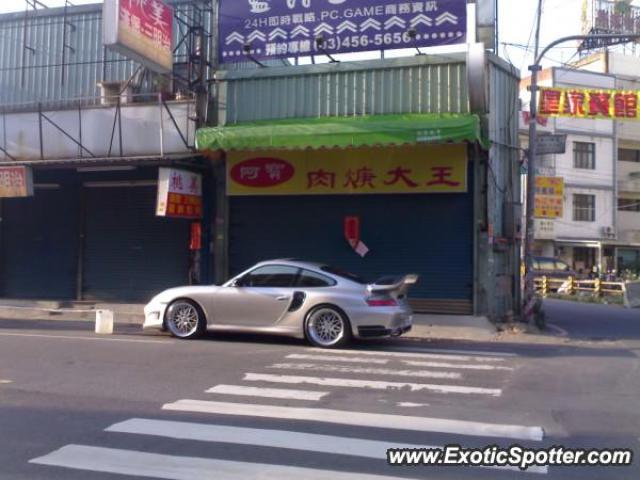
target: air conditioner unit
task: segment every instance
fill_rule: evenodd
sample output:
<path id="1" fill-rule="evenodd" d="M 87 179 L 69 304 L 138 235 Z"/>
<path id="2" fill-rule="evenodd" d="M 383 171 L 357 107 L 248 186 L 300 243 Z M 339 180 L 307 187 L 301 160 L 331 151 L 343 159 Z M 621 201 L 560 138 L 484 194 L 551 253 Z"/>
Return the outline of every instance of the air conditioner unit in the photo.
<path id="1" fill-rule="evenodd" d="M 131 103 L 133 92 L 130 85 L 125 86 L 126 82 L 115 81 L 117 82 L 100 82 L 97 84 L 100 89 L 101 105 L 107 105 L 112 106 L 117 104 L 119 98 L 121 104 Z"/>
<path id="2" fill-rule="evenodd" d="M 614 239 L 616 236 L 616 232 L 614 228 L 610 226 L 605 226 L 607 227 L 602 227 L 602 236 L 608 239 Z"/>

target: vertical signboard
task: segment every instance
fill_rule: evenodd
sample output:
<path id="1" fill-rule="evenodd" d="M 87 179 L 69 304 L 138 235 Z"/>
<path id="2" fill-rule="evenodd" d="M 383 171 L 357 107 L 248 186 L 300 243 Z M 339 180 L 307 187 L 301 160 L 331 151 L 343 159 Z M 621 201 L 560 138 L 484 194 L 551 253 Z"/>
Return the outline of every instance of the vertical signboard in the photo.
<path id="1" fill-rule="evenodd" d="M 157 206 L 156 216 L 198 219 L 202 217 L 203 200 L 202 199 L 202 175 L 184 170 L 169 168 L 160 168 L 159 172 Z"/>
<path id="2" fill-rule="evenodd" d="M 173 51 L 172 47 L 173 31 L 173 10 L 164 0 L 105 0 L 103 7 L 103 19 L 104 45 L 116 51 L 141 63 L 152 70 L 162 73 L 172 72 L 173 66 Z"/>
<path id="3" fill-rule="evenodd" d="M 32 171 L 30 168 L 23 166 L 11 166 L 7 167 L 0 167 L 0 198 L 8 198 L 27 197 L 33 195 L 33 180 Z"/>
<path id="4" fill-rule="evenodd" d="M 315 55 L 402 48 L 427 47 L 466 43 L 466 0 L 393 1 L 383 0 L 220 0 L 220 48 L 219 57 L 222 62 L 247 61 L 247 54 L 259 59 L 282 58 Z"/>
<path id="5" fill-rule="evenodd" d="M 564 193 L 564 179 L 560 177 L 554 177 L 536 176 L 536 191 L 535 218 L 544 219 L 553 219 L 563 217 Z"/>

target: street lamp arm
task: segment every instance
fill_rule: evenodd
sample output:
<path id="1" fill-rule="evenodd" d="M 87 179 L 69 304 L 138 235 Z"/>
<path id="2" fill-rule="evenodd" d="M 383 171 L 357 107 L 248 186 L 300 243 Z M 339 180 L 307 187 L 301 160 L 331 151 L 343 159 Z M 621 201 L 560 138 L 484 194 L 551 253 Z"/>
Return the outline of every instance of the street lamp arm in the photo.
<path id="1" fill-rule="evenodd" d="M 636 34 L 635 35 L 631 34 L 630 35 L 624 34 L 593 34 L 591 35 L 576 35 L 563 37 L 555 40 L 545 47 L 535 60 L 534 65 L 539 65 L 546 54 L 554 47 L 562 43 L 575 40 L 588 40 L 592 39 L 611 40 L 618 40 L 623 39 L 636 40 L 640 39 L 640 35 Z"/>

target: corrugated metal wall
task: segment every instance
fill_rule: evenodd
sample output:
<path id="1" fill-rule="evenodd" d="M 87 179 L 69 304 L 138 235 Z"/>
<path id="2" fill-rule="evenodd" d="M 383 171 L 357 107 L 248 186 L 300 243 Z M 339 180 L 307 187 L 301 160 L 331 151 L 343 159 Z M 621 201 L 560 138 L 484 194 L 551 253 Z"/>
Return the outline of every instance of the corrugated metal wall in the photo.
<path id="1" fill-rule="evenodd" d="M 137 68 L 138 64 L 117 53 L 105 49 L 102 45 L 102 4 L 68 7 L 66 17 L 64 8 L 30 11 L 25 17 L 25 12 L 0 15 L 0 105 L 18 104 L 30 102 L 40 102 L 49 103 L 82 97 L 93 97 L 98 95 L 97 82 L 127 80 Z M 196 16 L 196 6 L 203 3 L 195 0 L 173 2 L 179 17 L 191 24 Z M 174 22 L 174 45 L 187 29 L 178 22 Z M 176 52 L 176 61 L 183 61 L 186 54 L 186 44 Z M 66 49 L 65 62 L 63 62 L 63 40 L 66 28 L 66 44 L 75 50 Z M 204 21 L 205 29 L 211 24 L 211 12 L 206 12 Z"/>
<path id="2" fill-rule="evenodd" d="M 262 69 L 252 72 L 219 72 L 218 78 L 222 80 L 220 91 L 220 124 L 231 124 L 268 119 L 403 113 L 468 113 L 468 97 L 464 56 L 450 55 L 447 64 L 432 57 L 417 57 L 393 60 L 338 64 L 328 64 L 291 68 L 274 68 Z"/>

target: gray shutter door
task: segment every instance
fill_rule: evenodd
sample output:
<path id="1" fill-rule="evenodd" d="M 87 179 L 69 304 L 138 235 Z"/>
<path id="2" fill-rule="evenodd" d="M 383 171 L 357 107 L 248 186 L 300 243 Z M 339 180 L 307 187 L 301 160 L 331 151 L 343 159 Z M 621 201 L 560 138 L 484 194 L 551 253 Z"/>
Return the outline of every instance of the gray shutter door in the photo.
<path id="1" fill-rule="evenodd" d="M 36 189 L 35 196 L 28 198 L 2 199 L 2 252 L 0 278 L 3 298 L 42 299 L 74 299 L 76 295 L 76 280 L 78 237 L 78 212 L 74 189 L 65 187 L 46 189 Z"/>
<path id="2" fill-rule="evenodd" d="M 188 282 L 189 255 L 189 222 L 181 219 L 155 217 L 156 186 L 128 187 L 85 188 L 85 225 L 83 294 L 85 299 L 124 302 L 146 302 L 154 295 L 167 288 L 183 285 Z"/>
<path id="3" fill-rule="evenodd" d="M 421 281 L 409 292 L 415 311 L 472 314 L 473 278 L 473 195 L 468 194 L 419 195 L 235 197 L 230 199 L 230 235 L 229 242 L 231 273 L 235 274 L 261 260 L 280 258 L 292 258 L 331 263 L 358 274 L 371 281 L 383 275 L 392 274 L 418 273 Z M 361 258 L 353 251 L 344 238 L 343 227 L 344 218 L 353 215 L 361 218 L 361 238 L 371 251 L 365 258 Z"/>

